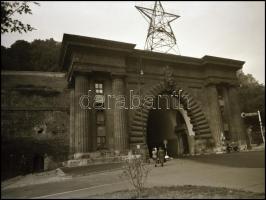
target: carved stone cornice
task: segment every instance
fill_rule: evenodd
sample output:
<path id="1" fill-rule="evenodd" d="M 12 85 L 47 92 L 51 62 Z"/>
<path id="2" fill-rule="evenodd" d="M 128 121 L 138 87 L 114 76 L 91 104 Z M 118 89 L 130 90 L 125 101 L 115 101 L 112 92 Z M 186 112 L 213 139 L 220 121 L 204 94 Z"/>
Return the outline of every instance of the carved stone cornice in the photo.
<path id="1" fill-rule="evenodd" d="M 122 73 L 111 73 L 111 77 L 112 81 L 114 79 L 124 79 L 128 76 L 126 74 Z"/>

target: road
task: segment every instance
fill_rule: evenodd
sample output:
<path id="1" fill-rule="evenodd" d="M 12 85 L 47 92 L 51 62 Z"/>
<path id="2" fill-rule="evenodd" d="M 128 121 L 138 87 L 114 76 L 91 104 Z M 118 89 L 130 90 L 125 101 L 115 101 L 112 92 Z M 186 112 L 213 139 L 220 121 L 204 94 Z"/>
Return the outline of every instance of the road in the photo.
<path id="1" fill-rule="evenodd" d="M 232 188 L 237 189 L 242 189 L 247 191 L 260 192 L 265 192 L 265 170 L 264 151 L 258 151 L 256 152 L 247 152 L 227 154 L 198 156 L 190 157 L 182 159 L 176 159 L 166 162 L 164 167 L 158 167 L 156 168 L 152 166 L 152 170 L 148 179 L 148 187 L 157 186 L 186 185 L 200 185 Z M 120 177 L 122 170 L 120 169 L 107 172 L 92 174 L 80 177 L 74 177 L 70 179 L 58 182 L 49 183 L 2 190 L 2 198 L 87 198 L 94 195 L 117 191 L 132 188 L 128 182 L 123 178 Z"/>

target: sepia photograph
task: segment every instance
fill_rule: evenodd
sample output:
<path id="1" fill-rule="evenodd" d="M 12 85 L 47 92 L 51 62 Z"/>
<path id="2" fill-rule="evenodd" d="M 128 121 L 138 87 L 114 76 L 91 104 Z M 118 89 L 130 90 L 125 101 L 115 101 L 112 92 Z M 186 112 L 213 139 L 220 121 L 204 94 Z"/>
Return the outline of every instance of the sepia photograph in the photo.
<path id="1" fill-rule="evenodd" d="M 1 199 L 265 199 L 265 1 L 1 1 Z"/>

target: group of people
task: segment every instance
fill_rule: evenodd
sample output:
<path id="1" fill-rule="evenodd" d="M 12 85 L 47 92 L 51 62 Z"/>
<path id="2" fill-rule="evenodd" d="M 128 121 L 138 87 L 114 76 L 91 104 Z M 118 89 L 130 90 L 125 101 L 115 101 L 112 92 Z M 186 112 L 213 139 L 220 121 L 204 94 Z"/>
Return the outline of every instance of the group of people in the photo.
<path id="1" fill-rule="evenodd" d="M 163 167 L 165 159 L 165 152 L 163 148 L 161 147 L 160 146 L 158 151 L 156 147 L 154 147 L 152 151 L 152 159 L 153 159 L 155 163 L 155 167 L 157 167 L 157 164 L 161 165 Z"/>

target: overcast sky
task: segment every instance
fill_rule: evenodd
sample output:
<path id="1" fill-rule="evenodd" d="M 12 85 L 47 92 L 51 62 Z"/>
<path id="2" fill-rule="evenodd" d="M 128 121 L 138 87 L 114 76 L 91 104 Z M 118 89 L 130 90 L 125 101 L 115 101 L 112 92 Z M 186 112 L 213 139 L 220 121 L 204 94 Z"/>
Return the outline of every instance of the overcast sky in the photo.
<path id="1" fill-rule="evenodd" d="M 185 2 L 163 1 L 162 4 L 166 12 L 170 12 L 182 16 L 175 21 L 171 23 L 172 28 L 176 37 L 178 45 L 181 55 L 200 58 L 205 55 L 209 55 L 240 60 L 246 62 L 243 68 L 243 72 L 252 74 L 259 82 L 265 84 L 265 2 L 205 2 Z M 143 50 L 148 27 L 148 24 L 134 6 L 151 6 L 154 2 L 136 2 L 132 1 L 118 2 L 92 2 L 53 2 L 40 2 L 40 6 L 31 5 L 33 15 L 24 15 L 19 18 L 25 23 L 29 23 L 38 30 L 23 34 L 14 33 L 1 35 L 1 45 L 8 47 L 17 40 L 25 40 L 30 42 L 36 39 L 46 39 L 53 38 L 57 41 L 61 41 L 64 33 L 100 38 L 136 44 L 136 48 Z"/>

